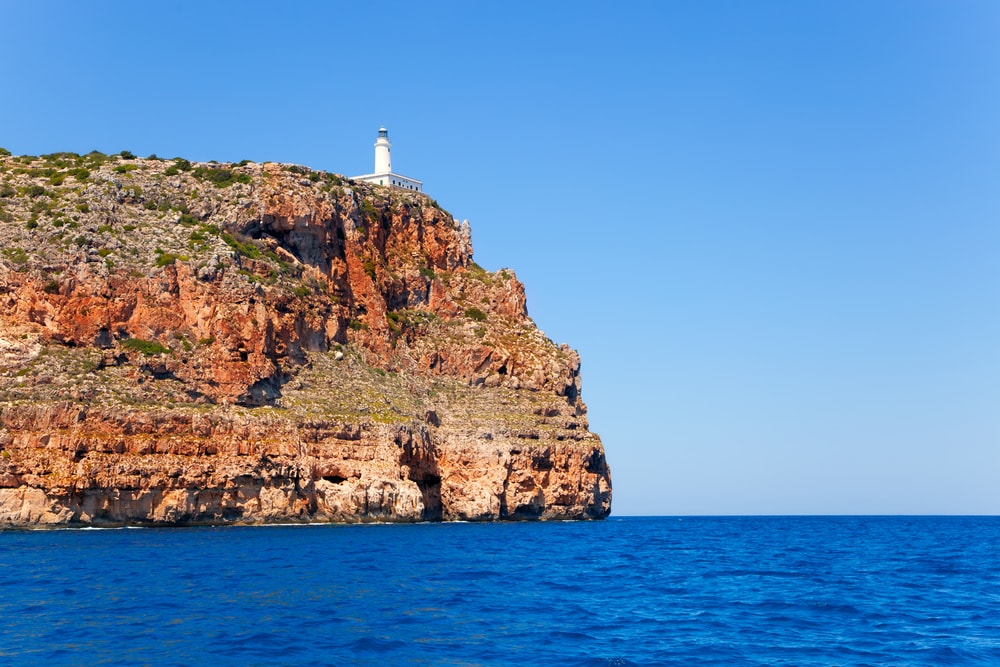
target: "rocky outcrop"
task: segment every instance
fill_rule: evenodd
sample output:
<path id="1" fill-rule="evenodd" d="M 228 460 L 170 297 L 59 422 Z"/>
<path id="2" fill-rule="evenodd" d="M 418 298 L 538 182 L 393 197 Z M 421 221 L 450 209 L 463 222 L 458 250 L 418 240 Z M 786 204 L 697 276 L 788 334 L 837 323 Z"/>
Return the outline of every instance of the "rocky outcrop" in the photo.
<path id="1" fill-rule="evenodd" d="M 470 231 L 428 198 L 289 165 L 223 165 L 88 155 L 0 159 L 0 525 L 166 524 L 303 521 L 393 521 L 602 518 L 610 511 L 610 475 L 599 437 L 589 432 L 580 393 L 579 356 L 545 338 L 527 315 L 524 287 L 509 270 L 490 273 L 473 264 Z"/>
<path id="2" fill-rule="evenodd" d="M 0 506 L 4 522 L 15 525 L 88 524 L 144 522 L 181 523 L 300 521 L 365 521 L 478 520 L 532 518 L 599 518 L 606 512 L 607 468 L 599 443 L 559 442 L 545 444 L 498 442 L 453 434 L 434 434 L 430 425 L 393 425 L 368 422 L 294 421 L 277 416 L 190 414 L 167 411 L 124 412 L 65 403 L 42 406 L 6 406 L 0 416 L 5 456 L 0 482 Z"/>

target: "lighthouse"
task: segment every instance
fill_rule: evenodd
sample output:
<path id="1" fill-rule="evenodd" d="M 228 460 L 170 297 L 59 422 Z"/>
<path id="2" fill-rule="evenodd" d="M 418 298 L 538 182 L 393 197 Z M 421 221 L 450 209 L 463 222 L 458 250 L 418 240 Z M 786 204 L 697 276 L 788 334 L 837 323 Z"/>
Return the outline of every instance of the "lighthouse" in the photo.
<path id="1" fill-rule="evenodd" d="M 422 182 L 418 180 L 395 173 L 392 169 L 391 156 L 391 144 L 388 138 L 388 131 L 383 125 L 378 131 L 378 135 L 374 145 L 375 153 L 374 173 L 351 177 L 355 180 L 419 192 L 422 192 Z"/>
<path id="2" fill-rule="evenodd" d="M 392 172 L 391 163 L 391 144 L 388 139 L 387 134 L 387 130 L 383 125 L 378 132 L 378 137 L 375 143 L 375 163 L 374 174 L 388 174 Z"/>

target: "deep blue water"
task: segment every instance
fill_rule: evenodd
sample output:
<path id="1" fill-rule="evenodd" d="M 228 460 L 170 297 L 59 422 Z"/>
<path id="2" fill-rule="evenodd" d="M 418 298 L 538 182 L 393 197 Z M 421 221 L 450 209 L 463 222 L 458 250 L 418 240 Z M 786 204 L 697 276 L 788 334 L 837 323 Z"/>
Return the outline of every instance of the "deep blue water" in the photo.
<path id="1" fill-rule="evenodd" d="M 0 664 L 312 665 L 903 665 L 1000 664 L 1000 518 L 744 517 L 740 518 L 615 518 L 593 523 L 453 524 L 0 532 Z"/>

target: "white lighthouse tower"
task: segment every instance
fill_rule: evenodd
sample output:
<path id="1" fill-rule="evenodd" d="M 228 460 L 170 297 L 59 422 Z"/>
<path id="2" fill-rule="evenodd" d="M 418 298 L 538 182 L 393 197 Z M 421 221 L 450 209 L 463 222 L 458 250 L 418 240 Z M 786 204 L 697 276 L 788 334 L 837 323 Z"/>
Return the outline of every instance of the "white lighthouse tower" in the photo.
<path id="1" fill-rule="evenodd" d="M 387 130 L 384 126 L 379 129 L 377 139 L 374 145 L 375 149 L 375 164 L 374 173 L 351 177 L 352 179 L 365 182 L 399 188 L 418 192 L 422 192 L 422 182 L 393 172 L 391 162 L 391 144 L 388 139 Z"/>
<path id="2" fill-rule="evenodd" d="M 374 174 L 388 174 L 392 172 L 391 163 L 391 144 L 387 137 L 387 130 L 383 125 L 378 132 L 378 137 L 375 143 L 375 163 Z"/>

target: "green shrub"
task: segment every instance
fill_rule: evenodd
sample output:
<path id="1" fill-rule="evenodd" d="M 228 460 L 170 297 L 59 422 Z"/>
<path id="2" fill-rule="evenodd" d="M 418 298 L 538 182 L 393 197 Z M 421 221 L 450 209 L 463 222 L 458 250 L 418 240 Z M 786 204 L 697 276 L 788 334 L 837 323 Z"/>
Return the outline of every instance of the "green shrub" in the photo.
<path id="1" fill-rule="evenodd" d="M 59 294 L 59 283 L 54 280 L 49 280 L 43 287 L 43 292 L 50 294 Z"/>
<path id="2" fill-rule="evenodd" d="M 131 350 L 137 351 L 147 356 L 169 353 L 169 349 L 158 342 L 136 338 L 130 338 L 120 341 L 121 346 Z"/>
<path id="3" fill-rule="evenodd" d="M 199 221 L 197 218 L 187 213 L 184 213 L 183 212 L 177 223 L 186 226 L 192 226 L 198 223 Z"/>
<path id="4" fill-rule="evenodd" d="M 481 310 L 475 307 L 470 307 L 465 310 L 465 316 L 473 320 L 478 322 L 482 322 L 487 319 L 487 315 Z"/>
<path id="5" fill-rule="evenodd" d="M 50 178 L 58 173 L 58 169 L 52 168 L 32 168 L 20 167 L 13 170 L 13 174 L 20 174 L 29 176 L 33 178 Z"/>
<path id="6" fill-rule="evenodd" d="M 187 261 L 190 257 L 173 253 L 162 252 L 158 254 L 156 261 L 156 265 L 160 267 L 166 266 L 174 264 L 176 260 Z"/>
<path id="7" fill-rule="evenodd" d="M 93 167 L 99 166 L 108 160 L 109 157 L 99 151 L 94 150 L 82 157 L 86 160 L 88 166 Z"/>
<path id="8" fill-rule="evenodd" d="M 33 218 L 29 219 L 25 225 L 25 229 L 30 230 L 34 229 L 38 227 L 38 223 L 36 218 L 32 217 Z"/>
<path id="9" fill-rule="evenodd" d="M 184 171 L 186 172 L 192 170 L 192 164 L 188 160 L 181 158 L 174 158 L 174 167 L 180 171 Z"/>
<path id="10" fill-rule="evenodd" d="M 55 163 L 60 166 L 66 166 L 81 157 L 79 154 L 72 152 L 58 152 L 54 153 L 46 154 L 39 156 L 47 162 Z"/>
<path id="11" fill-rule="evenodd" d="M 16 194 L 16 190 L 13 187 L 6 183 L 4 183 L 0 188 L 0 198 L 8 198 L 12 197 Z"/>
<path id="12" fill-rule="evenodd" d="M 127 160 L 131 159 L 135 159 L 136 156 L 131 152 L 127 150 L 124 150 L 119 153 L 120 158 L 127 159 Z"/>
<path id="13" fill-rule="evenodd" d="M 434 270 L 428 267 L 420 267 L 419 271 L 420 275 L 431 280 L 436 279 L 437 275 Z"/>
<path id="14" fill-rule="evenodd" d="M 113 168 L 113 172 L 123 174 L 139 169 L 139 165 L 135 164 L 121 164 L 123 165 L 118 165 Z"/>
<path id="15" fill-rule="evenodd" d="M 293 293 L 298 297 L 302 298 L 310 296 L 312 294 L 312 290 L 307 286 L 303 285 L 299 285 L 293 289 Z"/>
<path id="16" fill-rule="evenodd" d="M 260 276 L 250 271 L 243 269 L 237 269 L 237 274 L 244 276 L 250 282 L 254 284 L 260 284 L 264 281 Z"/>
<path id="17" fill-rule="evenodd" d="M 219 167 L 197 167 L 192 172 L 195 177 L 212 183 L 219 188 L 225 188 L 237 182 L 242 183 L 250 183 L 252 179 L 248 174 L 234 172 L 230 169 Z"/>
<path id="18" fill-rule="evenodd" d="M 397 312 L 389 312 L 387 315 L 387 320 L 390 331 L 394 334 L 399 334 L 403 331 L 400 323 L 402 318 Z"/>
<path id="19" fill-rule="evenodd" d="M 367 200 L 363 200 L 361 205 L 362 211 L 368 219 L 374 221 L 379 217 L 379 212 L 376 208 L 371 202 Z"/>
<path id="20" fill-rule="evenodd" d="M 16 264 L 23 264 L 27 262 L 28 256 L 26 252 L 21 248 L 17 247 L 5 248 L 2 251 L 3 256 L 13 263 Z"/>
<path id="21" fill-rule="evenodd" d="M 251 240 L 242 241 L 228 233 L 222 231 L 221 236 L 222 240 L 239 254 L 252 259 L 256 259 L 262 256 L 262 252 Z"/>
<path id="22" fill-rule="evenodd" d="M 363 267 L 366 274 L 374 281 L 376 280 L 376 264 L 374 260 L 370 258 L 366 258 L 363 263 Z"/>
<path id="23" fill-rule="evenodd" d="M 4 148 L 0 147 L 0 156 L 5 157 L 11 156 L 11 152 L 8 150 Z"/>
<path id="24" fill-rule="evenodd" d="M 40 196 L 49 194 L 47 190 L 43 186 L 39 185 L 31 185 L 26 189 L 25 193 L 31 198 L 36 198 Z"/>
<path id="25" fill-rule="evenodd" d="M 169 176 L 173 176 L 179 174 L 180 172 L 176 165 L 172 165 L 164 171 L 164 175 Z"/>

